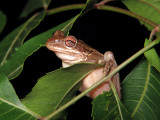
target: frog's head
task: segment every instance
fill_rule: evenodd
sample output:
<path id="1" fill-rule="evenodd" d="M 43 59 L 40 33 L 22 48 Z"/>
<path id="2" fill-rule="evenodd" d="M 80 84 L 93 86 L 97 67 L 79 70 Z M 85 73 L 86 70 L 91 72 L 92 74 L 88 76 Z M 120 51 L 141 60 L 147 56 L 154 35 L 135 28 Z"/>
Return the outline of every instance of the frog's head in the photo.
<path id="1" fill-rule="evenodd" d="M 56 31 L 51 38 L 49 38 L 46 44 L 46 47 L 50 50 L 54 52 L 57 56 L 58 57 L 62 60 L 62 62 L 67 64 L 69 65 L 83 61 L 86 61 L 83 59 L 85 59 L 89 52 L 88 52 L 90 47 L 87 46 L 89 45 L 86 45 L 83 41 L 79 40 L 78 40 L 73 36 L 65 36 L 63 32 L 59 30 L 60 31 Z"/>

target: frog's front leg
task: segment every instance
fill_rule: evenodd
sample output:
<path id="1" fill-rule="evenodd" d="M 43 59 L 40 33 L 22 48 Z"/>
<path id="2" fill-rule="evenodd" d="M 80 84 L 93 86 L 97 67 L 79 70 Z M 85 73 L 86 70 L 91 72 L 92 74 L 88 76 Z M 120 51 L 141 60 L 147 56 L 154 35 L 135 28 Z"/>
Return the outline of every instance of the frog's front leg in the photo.
<path id="1" fill-rule="evenodd" d="M 112 52 L 107 51 L 104 55 L 104 59 L 106 64 L 105 63 L 105 67 L 99 68 L 95 70 L 89 74 L 83 79 L 82 86 L 80 87 L 80 91 L 84 91 L 90 87 L 98 81 L 104 77 L 110 72 L 117 66 L 116 62 L 114 58 L 114 56 Z M 113 82 L 115 86 L 119 97 L 121 98 L 120 88 L 119 75 L 118 73 L 116 74 L 110 78 L 108 78 L 106 82 L 102 83 L 101 85 L 97 87 L 87 94 L 87 96 L 88 96 L 94 99 L 96 97 L 101 94 L 105 91 L 109 91 L 110 90 L 110 86 L 108 81 L 111 80 L 113 81 L 111 82 Z"/>
<path id="2" fill-rule="evenodd" d="M 117 65 L 116 61 L 112 52 L 108 51 L 106 53 L 105 51 L 104 58 L 104 59 L 106 63 L 104 68 L 104 72 L 106 75 L 117 67 Z M 121 90 L 120 92 L 121 89 L 120 84 L 120 80 L 119 73 L 116 73 L 115 75 L 111 77 L 111 79 L 116 89 L 117 93 L 119 97 L 120 99 L 121 97 Z"/>

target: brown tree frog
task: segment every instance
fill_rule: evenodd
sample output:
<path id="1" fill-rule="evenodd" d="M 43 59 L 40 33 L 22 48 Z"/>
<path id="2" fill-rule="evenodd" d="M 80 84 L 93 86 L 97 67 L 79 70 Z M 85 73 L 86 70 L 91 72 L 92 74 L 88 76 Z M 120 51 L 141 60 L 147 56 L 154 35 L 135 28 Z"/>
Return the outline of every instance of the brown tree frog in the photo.
<path id="1" fill-rule="evenodd" d="M 117 66 L 113 53 L 109 51 L 105 52 L 105 54 L 104 55 L 99 52 L 86 44 L 82 41 L 77 39 L 73 36 L 65 36 L 63 32 L 59 30 L 60 31 L 56 31 L 51 38 L 49 38 L 46 44 L 46 47 L 50 50 L 54 52 L 62 61 L 62 65 L 63 67 L 67 67 L 73 64 L 78 63 L 92 63 L 103 64 L 106 66 L 95 70 L 86 76 L 83 80 L 82 84 L 80 88 L 80 91 L 84 91 L 106 75 L 116 67 L 118 67 Z M 105 82 L 90 92 L 87 96 L 94 98 L 105 91 L 109 91 L 110 89 L 110 87 L 109 82 Z M 121 98 L 120 86 L 119 73 L 118 73 L 113 76 L 114 77 L 109 78 L 114 84 L 117 91 L 119 97 Z"/>

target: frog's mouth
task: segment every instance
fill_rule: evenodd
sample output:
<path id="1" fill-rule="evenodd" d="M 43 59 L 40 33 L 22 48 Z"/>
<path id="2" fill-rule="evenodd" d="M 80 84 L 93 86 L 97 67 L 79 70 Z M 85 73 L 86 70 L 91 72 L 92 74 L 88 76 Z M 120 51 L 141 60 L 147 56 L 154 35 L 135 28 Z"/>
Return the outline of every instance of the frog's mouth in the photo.
<path id="1" fill-rule="evenodd" d="M 55 52 L 56 56 L 62 60 L 62 62 L 67 63 L 71 65 L 79 62 L 82 60 L 82 57 L 80 57 L 81 55 L 74 53 L 64 52 L 64 50 L 62 54 L 62 52 Z"/>

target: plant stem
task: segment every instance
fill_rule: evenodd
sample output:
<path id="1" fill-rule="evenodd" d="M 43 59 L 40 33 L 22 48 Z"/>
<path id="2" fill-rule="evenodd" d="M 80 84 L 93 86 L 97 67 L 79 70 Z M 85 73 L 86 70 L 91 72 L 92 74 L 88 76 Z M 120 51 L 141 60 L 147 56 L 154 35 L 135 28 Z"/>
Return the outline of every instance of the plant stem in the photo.
<path id="1" fill-rule="evenodd" d="M 116 89 L 112 81 L 109 81 L 109 83 L 113 92 L 115 99 L 117 103 L 118 108 L 120 113 L 121 120 L 123 120 L 122 115 L 120 108 L 120 106 L 119 101 L 120 101 L 118 96 L 117 93 Z"/>
<path id="2" fill-rule="evenodd" d="M 150 20 L 143 17 L 130 11 L 120 8 L 112 6 L 104 5 L 100 5 L 97 7 L 95 7 L 95 9 L 102 10 L 114 11 L 115 12 L 124 14 L 137 19 L 142 21 L 150 25 L 154 28 L 158 25 L 152 21 L 150 21 Z M 73 5 L 68 5 L 59 7 L 49 10 L 48 11 L 48 15 L 56 14 L 57 13 L 67 11 L 69 10 L 82 9 L 85 7 L 85 4 L 71 4 Z"/>
<path id="3" fill-rule="evenodd" d="M 53 117 L 64 110 L 65 109 L 73 104 L 88 93 L 98 86 L 102 84 L 102 83 L 107 81 L 105 80 L 111 77 L 123 68 L 134 60 L 145 52 L 150 49 L 154 46 L 159 43 L 160 39 L 160 37 L 158 38 L 151 43 L 149 44 L 145 47 L 140 50 L 132 56 L 129 58 L 124 62 L 118 66 L 116 67 L 118 68 L 116 68 L 105 77 L 100 80 L 85 91 L 80 94 L 76 97 L 74 98 L 70 101 L 61 107 L 51 114 L 45 117 L 45 120 L 47 120 Z"/>
<path id="4" fill-rule="evenodd" d="M 107 10 L 115 12 L 124 14 L 137 19 L 142 21 L 152 26 L 153 28 L 157 26 L 157 24 L 152 21 L 150 21 L 150 20 L 143 17 L 130 11 L 120 8 L 112 6 L 104 5 L 100 6 L 99 5 L 98 9 L 103 10 Z"/>
<path id="5" fill-rule="evenodd" d="M 68 5 L 59 7 L 52 9 L 51 9 L 47 11 L 48 13 L 48 15 L 56 14 L 57 13 L 71 10 L 79 9 L 83 9 L 85 6 L 85 4 L 71 4 L 73 5 Z"/>

